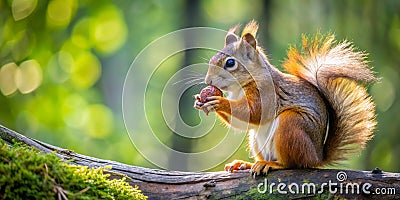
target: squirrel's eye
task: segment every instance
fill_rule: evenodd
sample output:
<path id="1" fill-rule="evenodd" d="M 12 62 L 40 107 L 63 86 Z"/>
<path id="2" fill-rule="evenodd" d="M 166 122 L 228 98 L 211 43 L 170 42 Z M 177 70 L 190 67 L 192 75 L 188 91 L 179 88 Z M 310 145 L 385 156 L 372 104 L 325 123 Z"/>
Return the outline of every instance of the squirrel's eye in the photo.
<path id="1" fill-rule="evenodd" d="M 231 69 L 235 67 L 236 65 L 236 61 L 234 59 L 230 58 L 231 59 L 227 59 L 224 66 L 225 69 Z"/>

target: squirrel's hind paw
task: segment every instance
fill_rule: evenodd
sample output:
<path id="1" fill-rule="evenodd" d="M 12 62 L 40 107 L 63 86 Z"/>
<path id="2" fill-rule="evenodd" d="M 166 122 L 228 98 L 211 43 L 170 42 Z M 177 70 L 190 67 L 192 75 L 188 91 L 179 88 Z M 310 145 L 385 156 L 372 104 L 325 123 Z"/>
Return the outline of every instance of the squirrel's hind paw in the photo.
<path id="1" fill-rule="evenodd" d="M 272 161 L 266 161 L 262 160 L 260 161 L 256 161 L 252 166 L 250 171 L 254 176 L 263 175 L 261 174 L 267 175 L 270 169 L 283 169 L 283 166 L 279 163 Z"/>

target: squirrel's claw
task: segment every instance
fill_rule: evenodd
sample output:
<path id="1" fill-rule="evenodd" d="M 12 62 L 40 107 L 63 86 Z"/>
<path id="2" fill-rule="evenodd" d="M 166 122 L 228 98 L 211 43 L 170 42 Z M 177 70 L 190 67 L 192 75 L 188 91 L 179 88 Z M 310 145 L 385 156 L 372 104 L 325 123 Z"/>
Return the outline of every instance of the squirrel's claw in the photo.
<path id="1" fill-rule="evenodd" d="M 203 105 L 205 104 L 199 101 L 197 99 L 194 104 L 194 108 L 201 110 Z"/>
<path id="2" fill-rule="evenodd" d="M 270 166 L 269 166 L 267 161 L 259 161 L 255 162 L 250 171 L 251 173 L 254 177 L 260 175 L 264 174 L 267 175 L 270 168 Z"/>
<path id="3" fill-rule="evenodd" d="M 194 104 L 194 108 L 200 110 L 204 111 L 206 114 L 207 116 L 209 112 L 209 110 L 208 110 L 204 107 L 202 106 L 205 104 L 199 101 L 197 99 Z"/>
<path id="4" fill-rule="evenodd" d="M 267 175 L 269 171 L 269 170 L 274 169 L 281 169 L 283 168 L 282 165 L 276 162 L 272 161 L 266 161 L 262 160 L 260 161 L 256 161 L 252 166 L 250 171 L 253 176 L 254 177 L 260 175 Z"/>
<path id="5" fill-rule="evenodd" d="M 202 110 L 202 106 L 205 104 L 200 101 L 200 96 L 201 95 L 197 94 L 195 95 L 194 96 L 195 100 L 194 105 L 193 107 L 199 110 Z"/>

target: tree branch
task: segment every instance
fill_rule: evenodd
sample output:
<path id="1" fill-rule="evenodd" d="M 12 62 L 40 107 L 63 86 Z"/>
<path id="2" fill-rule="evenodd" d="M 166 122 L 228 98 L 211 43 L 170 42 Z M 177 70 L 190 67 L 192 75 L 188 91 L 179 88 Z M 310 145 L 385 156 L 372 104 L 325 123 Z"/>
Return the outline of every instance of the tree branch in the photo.
<path id="1" fill-rule="evenodd" d="M 337 198 L 378 199 L 399 199 L 400 191 L 400 173 L 394 173 L 382 172 L 377 169 L 371 172 L 365 171 L 359 171 L 328 169 L 284 170 L 273 171 L 266 177 L 257 177 L 253 178 L 248 171 L 244 172 L 231 173 L 223 172 L 184 172 L 160 170 L 127 165 L 113 161 L 100 159 L 78 154 L 70 150 L 64 149 L 27 137 L 0 125 L 0 137 L 9 144 L 13 144 L 14 141 L 26 144 L 47 153 L 53 152 L 59 157 L 72 164 L 95 167 L 113 166 L 109 171 L 113 178 L 121 178 L 127 176 L 131 185 L 138 185 L 145 195 L 153 199 L 207 198 L 220 199 L 224 198 L 243 197 L 243 199 L 250 199 L 261 195 L 265 195 L 260 198 L 269 198 L 271 194 L 276 198 L 280 198 L 284 199 L 291 198 L 301 199 L 318 198 Z M 264 194 L 259 194 L 263 191 L 264 187 L 260 187 L 260 192 L 256 188 L 260 186 L 268 185 Z M 343 175 L 343 179 L 336 176 Z M 285 191 L 288 194 L 280 194 Z"/>

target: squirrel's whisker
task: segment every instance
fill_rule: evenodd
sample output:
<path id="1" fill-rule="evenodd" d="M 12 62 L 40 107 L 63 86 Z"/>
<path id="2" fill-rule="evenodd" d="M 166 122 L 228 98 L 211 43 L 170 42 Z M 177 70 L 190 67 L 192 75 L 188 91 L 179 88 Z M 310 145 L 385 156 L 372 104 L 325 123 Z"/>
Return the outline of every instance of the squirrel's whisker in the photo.
<path id="1" fill-rule="evenodd" d="M 182 82 L 185 82 L 185 84 L 192 82 L 204 80 L 204 77 L 199 77 L 195 78 L 191 77 L 187 77 L 187 78 L 182 79 L 172 84 L 173 85 L 175 85 Z"/>

